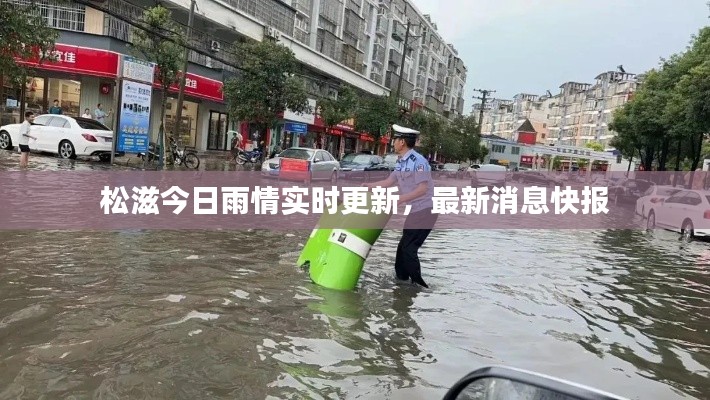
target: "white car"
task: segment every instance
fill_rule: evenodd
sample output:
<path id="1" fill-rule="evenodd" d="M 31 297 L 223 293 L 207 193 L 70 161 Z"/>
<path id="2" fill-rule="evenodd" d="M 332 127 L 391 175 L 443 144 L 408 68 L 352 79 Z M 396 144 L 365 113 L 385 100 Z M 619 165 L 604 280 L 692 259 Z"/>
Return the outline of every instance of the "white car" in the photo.
<path id="1" fill-rule="evenodd" d="M 281 159 L 296 159 L 309 161 L 310 180 L 330 180 L 334 183 L 337 182 L 340 167 L 340 163 L 326 150 L 301 147 L 293 147 L 283 151 L 275 157 L 267 160 L 262 164 L 261 169 L 262 176 L 269 177 L 278 178 Z"/>
<path id="2" fill-rule="evenodd" d="M 651 203 L 652 205 L 648 212 L 647 225 L 647 229 L 654 229 L 658 227 L 676 232 L 680 232 L 684 239 L 688 239 L 701 236 L 706 237 L 710 236 L 710 192 L 703 190 L 682 190 L 656 203 Z"/>
<path id="3" fill-rule="evenodd" d="M 471 185 L 473 187 L 493 186 L 502 187 L 507 184 L 507 177 L 508 169 L 504 166 L 493 164 L 483 164 L 472 172 Z"/>
<path id="4" fill-rule="evenodd" d="M 30 151 L 45 152 L 56 154 L 65 159 L 73 159 L 79 156 L 97 156 L 103 161 L 109 160 L 112 152 L 113 131 L 99 122 L 91 119 L 63 115 L 43 114 L 35 117 L 30 132 L 37 140 L 29 139 Z M 19 129 L 21 124 L 10 124 L 0 127 L 0 148 L 8 150 L 19 145 Z"/>
<path id="5" fill-rule="evenodd" d="M 650 210 L 652 206 L 657 204 L 668 197 L 683 189 L 680 187 L 666 186 L 652 185 L 642 196 L 637 199 L 636 203 L 635 212 L 645 218 L 647 215 L 647 210 Z"/>

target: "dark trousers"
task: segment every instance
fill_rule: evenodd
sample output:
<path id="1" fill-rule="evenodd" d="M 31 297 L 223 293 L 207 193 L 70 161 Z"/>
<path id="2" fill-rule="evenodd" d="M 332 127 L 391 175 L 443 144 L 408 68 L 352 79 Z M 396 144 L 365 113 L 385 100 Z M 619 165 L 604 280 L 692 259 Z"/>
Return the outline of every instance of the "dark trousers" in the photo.
<path id="1" fill-rule="evenodd" d="M 421 277 L 421 266 L 418 255 L 418 251 L 429 235 L 438 217 L 438 214 L 432 214 L 430 208 L 410 214 L 405 221 L 405 227 L 397 249 L 395 267 L 397 278 L 403 280 L 410 280 L 427 288 L 428 286 Z"/>

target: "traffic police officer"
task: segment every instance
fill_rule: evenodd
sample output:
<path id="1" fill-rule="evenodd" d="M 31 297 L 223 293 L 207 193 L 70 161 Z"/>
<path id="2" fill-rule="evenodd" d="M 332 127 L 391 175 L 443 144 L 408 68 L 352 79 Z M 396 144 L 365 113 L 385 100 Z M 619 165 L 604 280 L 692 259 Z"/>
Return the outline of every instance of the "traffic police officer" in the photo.
<path id="1" fill-rule="evenodd" d="M 395 152 L 399 157 L 394 170 L 386 180 L 363 185 L 371 188 L 376 187 L 389 187 L 397 184 L 399 188 L 399 204 L 410 204 L 410 212 L 406 219 L 402 237 L 398 245 L 395 264 L 396 277 L 400 280 L 410 280 L 415 283 L 428 288 L 421 275 L 421 267 L 418 255 L 418 251 L 430 233 L 437 219 L 438 214 L 432 214 L 434 186 L 429 163 L 423 156 L 414 150 L 415 145 L 420 132 L 394 124 L 392 128 Z"/>

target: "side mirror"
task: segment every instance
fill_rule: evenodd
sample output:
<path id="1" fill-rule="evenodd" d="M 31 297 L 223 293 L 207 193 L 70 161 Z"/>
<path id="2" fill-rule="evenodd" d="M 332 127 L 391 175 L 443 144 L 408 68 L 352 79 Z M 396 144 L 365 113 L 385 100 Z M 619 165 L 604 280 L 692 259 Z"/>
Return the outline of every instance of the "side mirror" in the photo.
<path id="1" fill-rule="evenodd" d="M 485 367 L 472 372 L 457 382 L 444 396 L 444 400 L 464 400 L 475 399 L 496 400 L 519 399 L 523 400 L 542 399 L 569 400 L 628 400 L 618 396 L 581 385 L 544 375 L 509 367 Z"/>

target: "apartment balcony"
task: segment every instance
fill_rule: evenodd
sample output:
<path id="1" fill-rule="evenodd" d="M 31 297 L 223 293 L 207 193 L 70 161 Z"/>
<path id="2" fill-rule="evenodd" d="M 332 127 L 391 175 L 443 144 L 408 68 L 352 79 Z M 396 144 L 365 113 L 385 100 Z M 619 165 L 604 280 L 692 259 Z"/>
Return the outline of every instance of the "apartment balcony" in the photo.
<path id="1" fill-rule="evenodd" d="M 428 95 L 425 98 L 425 106 L 430 109 L 439 114 L 442 114 L 444 110 L 443 107 L 443 103 L 442 103 L 436 98 L 432 96 Z"/>
<path id="2" fill-rule="evenodd" d="M 320 0 L 320 16 L 325 19 L 334 24 L 338 25 L 340 21 L 340 18 L 342 10 L 342 4 L 337 0 Z"/>
<path id="3" fill-rule="evenodd" d="M 392 71 L 387 71 L 385 79 L 385 86 L 396 92 L 400 79 L 398 74 Z M 413 93 L 414 89 L 414 85 L 406 80 L 402 80 L 400 96 L 406 98 L 412 98 Z"/>
<path id="4" fill-rule="evenodd" d="M 389 54 L 389 64 L 394 65 L 398 67 L 401 65 L 402 57 L 402 53 L 395 49 L 390 49 Z"/>
<path id="5" fill-rule="evenodd" d="M 341 49 L 341 57 L 340 59 L 343 65 L 354 70 L 360 74 L 364 73 L 363 55 L 356 47 L 352 45 L 347 43 L 343 43 Z"/>

